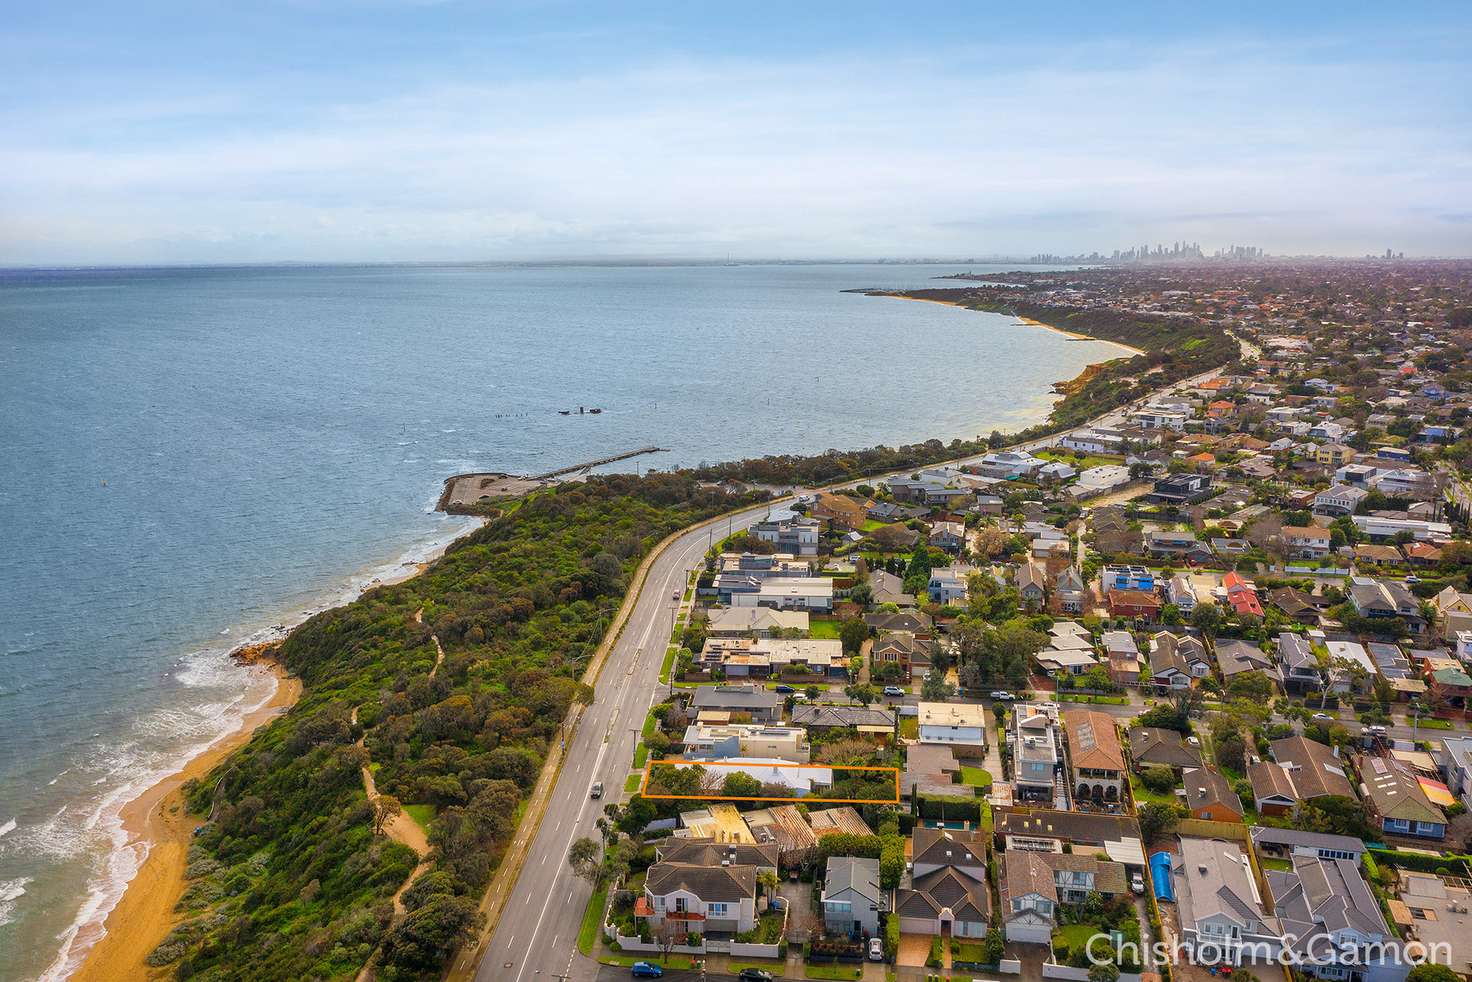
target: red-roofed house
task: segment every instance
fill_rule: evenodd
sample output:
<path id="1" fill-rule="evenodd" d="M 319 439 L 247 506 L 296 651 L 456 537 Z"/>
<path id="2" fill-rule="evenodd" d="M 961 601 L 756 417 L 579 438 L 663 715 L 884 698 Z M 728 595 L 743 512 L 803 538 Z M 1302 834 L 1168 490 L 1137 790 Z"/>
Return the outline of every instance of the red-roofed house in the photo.
<path id="1" fill-rule="evenodd" d="M 1223 587 L 1226 592 L 1228 602 L 1238 615 L 1252 615 L 1260 618 L 1265 615 L 1254 585 L 1239 575 L 1236 571 L 1231 571 L 1223 579 Z"/>

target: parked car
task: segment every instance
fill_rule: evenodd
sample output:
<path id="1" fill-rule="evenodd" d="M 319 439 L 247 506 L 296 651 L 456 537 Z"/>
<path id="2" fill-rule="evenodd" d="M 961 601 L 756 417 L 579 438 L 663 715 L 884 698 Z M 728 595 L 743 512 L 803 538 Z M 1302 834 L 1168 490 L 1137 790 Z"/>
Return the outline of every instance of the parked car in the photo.
<path id="1" fill-rule="evenodd" d="M 1337 718 L 1325 712 L 1318 712 L 1311 715 L 1311 720 L 1315 722 L 1334 722 Z"/>
<path id="2" fill-rule="evenodd" d="M 995 700 L 1004 701 L 1010 701 L 1015 698 L 1010 692 L 997 690 L 990 693 L 990 697 Z"/>
<path id="3" fill-rule="evenodd" d="M 773 688 L 775 692 L 783 694 L 791 694 L 796 692 L 796 688 L 788 684 L 782 683 L 774 686 Z"/>
<path id="4" fill-rule="evenodd" d="M 1131 874 L 1130 888 L 1134 894 L 1144 894 L 1144 884 L 1142 874 L 1138 871 Z"/>
<path id="5" fill-rule="evenodd" d="M 902 697 L 906 695 L 905 690 L 900 687 L 892 685 L 886 685 L 883 690 L 883 694 L 887 697 Z"/>
<path id="6" fill-rule="evenodd" d="M 773 982 L 773 975 L 766 971 L 754 968 L 745 968 L 740 971 L 737 976 L 740 982 Z"/>
<path id="7" fill-rule="evenodd" d="M 644 961 L 637 961 L 631 967 L 631 973 L 633 977 L 644 978 L 660 978 L 663 974 L 663 969 L 658 965 Z"/>
<path id="8" fill-rule="evenodd" d="M 590 798 L 595 799 L 600 799 L 603 794 L 603 784 L 600 782 L 594 782 L 590 789 Z"/>
<path id="9" fill-rule="evenodd" d="M 882 939 L 875 937 L 869 940 L 868 949 L 868 959 L 875 962 L 880 962 L 884 961 L 884 948 Z"/>

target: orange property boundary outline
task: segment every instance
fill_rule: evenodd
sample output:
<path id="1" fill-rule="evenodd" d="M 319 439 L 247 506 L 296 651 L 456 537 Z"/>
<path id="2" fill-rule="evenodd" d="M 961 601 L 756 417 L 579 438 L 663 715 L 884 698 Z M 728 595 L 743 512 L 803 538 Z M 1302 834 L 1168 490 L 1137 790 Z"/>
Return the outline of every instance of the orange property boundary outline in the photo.
<path id="1" fill-rule="evenodd" d="M 764 762 L 762 766 L 839 771 L 885 772 L 894 775 L 894 798 L 843 798 L 808 796 L 748 796 L 649 794 L 647 790 L 654 766 L 678 765 L 741 768 L 753 765 L 736 761 L 711 761 L 675 758 L 664 760 L 647 760 L 638 795 L 653 800 L 745 801 L 818 804 L 900 804 L 900 768 L 887 766 L 806 764 L 795 763 L 771 764 Z"/>

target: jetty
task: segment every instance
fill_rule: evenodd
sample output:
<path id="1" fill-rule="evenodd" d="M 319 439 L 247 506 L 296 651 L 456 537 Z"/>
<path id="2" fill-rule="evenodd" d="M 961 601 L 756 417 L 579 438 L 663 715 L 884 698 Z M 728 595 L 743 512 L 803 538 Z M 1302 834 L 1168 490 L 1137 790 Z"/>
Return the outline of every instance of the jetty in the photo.
<path id="1" fill-rule="evenodd" d="M 449 513 L 467 513 L 475 510 L 475 506 L 501 499 L 524 495 L 577 475 L 583 475 L 598 467 L 644 455 L 668 451 L 657 446 L 646 446 L 585 462 L 569 465 L 537 475 L 515 475 L 498 472 L 480 472 L 456 474 L 446 478 L 441 495 L 436 505 L 436 510 Z"/>

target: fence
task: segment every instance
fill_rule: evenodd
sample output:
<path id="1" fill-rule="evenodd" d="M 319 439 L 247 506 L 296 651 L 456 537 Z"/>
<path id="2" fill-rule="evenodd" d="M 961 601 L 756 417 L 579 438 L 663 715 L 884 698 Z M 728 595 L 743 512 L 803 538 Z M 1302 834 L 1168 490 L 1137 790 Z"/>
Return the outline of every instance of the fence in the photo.
<path id="1" fill-rule="evenodd" d="M 1088 982 L 1090 968 L 1067 966 L 1045 961 L 1041 967 L 1042 977 L 1048 979 L 1068 980 L 1066 982 Z M 1134 973 L 1121 973 L 1118 977 L 1119 982 L 1141 982 L 1143 975 Z"/>

